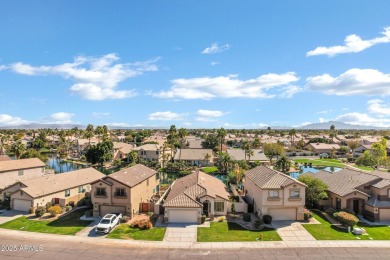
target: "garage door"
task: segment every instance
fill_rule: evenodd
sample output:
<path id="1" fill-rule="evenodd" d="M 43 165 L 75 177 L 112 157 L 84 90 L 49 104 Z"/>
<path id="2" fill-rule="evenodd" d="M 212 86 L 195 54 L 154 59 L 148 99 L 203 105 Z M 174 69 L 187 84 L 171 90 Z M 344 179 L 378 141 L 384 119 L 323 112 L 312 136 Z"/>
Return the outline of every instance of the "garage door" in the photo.
<path id="1" fill-rule="evenodd" d="M 169 209 L 168 214 L 168 219 L 169 223 L 197 223 L 197 218 L 198 210 L 187 210 L 173 209 Z"/>
<path id="2" fill-rule="evenodd" d="M 379 217 L 381 221 L 390 220 L 390 209 L 380 209 L 379 212 Z"/>
<path id="3" fill-rule="evenodd" d="M 273 220 L 296 220 L 296 210 L 295 208 L 291 208 L 289 209 L 271 209 L 269 210 L 271 217 L 272 215 Z"/>
<path id="4" fill-rule="evenodd" d="M 120 213 L 125 214 L 126 210 L 124 206 L 100 206 L 100 216 L 103 217 L 107 214 L 114 213 Z"/>
<path id="5" fill-rule="evenodd" d="M 31 206 L 31 201 L 28 200 L 14 199 L 13 204 L 13 208 L 14 210 L 23 211 L 27 212 Z"/>

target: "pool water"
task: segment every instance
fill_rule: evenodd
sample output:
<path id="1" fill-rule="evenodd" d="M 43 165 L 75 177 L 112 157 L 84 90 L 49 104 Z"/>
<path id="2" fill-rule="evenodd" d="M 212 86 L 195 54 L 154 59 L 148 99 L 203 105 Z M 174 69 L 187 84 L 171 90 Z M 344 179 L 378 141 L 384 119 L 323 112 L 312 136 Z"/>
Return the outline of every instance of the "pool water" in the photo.
<path id="1" fill-rule="evenodd" d="M 300 171 L 295 172 L 291 172 L 290 175 L 292 177 L 296 179 L 302 174 L 305 173 L 309 172 L 314 173 L 318 172 L 318 171 L 322 170 L 330 172 L 336 172 L 341 170 L 343 169 L 338 167 L 334 167 L 326 166 L 328 167 L 320 166 L 315 166 L 311 167 L 307 166 L 301 166 L 301 167 Z"/>

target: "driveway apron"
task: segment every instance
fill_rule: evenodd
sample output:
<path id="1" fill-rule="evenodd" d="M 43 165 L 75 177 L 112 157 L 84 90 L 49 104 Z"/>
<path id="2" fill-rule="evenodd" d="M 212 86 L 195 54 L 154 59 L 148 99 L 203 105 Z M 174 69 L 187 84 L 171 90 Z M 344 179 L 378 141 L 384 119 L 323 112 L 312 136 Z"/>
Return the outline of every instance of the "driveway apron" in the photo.
<path id="1" fill-rule="evenodd" d="M 196 242 L 197 240 L 197 227 L 199 227 L 195 224 L 168 224 L 165 235 L 163 241 L 170 242 Z"/>
<path id="2" fill-rule="evenodd" d="M 314 237 L 301 225 L 301 223 L 294 221 L 274 221 L 273 220 L 272 225 L 276 230 L 279 235 L 282 239 L 284 241 L 316 241 Z"/>

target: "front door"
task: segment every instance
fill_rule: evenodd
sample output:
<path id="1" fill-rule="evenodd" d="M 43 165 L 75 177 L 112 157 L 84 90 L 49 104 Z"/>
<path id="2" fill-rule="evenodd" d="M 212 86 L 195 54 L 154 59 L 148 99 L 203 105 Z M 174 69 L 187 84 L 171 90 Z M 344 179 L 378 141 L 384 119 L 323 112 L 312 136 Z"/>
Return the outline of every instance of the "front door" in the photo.
<path id="1" fill-rule="evenodd" d="M 55 198 L 54 200 L 54 204 L 57 205 L 59 205 L 59 198 Z"/>
<path id="2" fill-rule="evenodd" d="M 204 201 L 203 204 L 203 214 L 205 214 L 208 218 L 209 214 L 210 206 L 210 202 L 207 200 L 208 201 Z"/>
<path id="3" fill-rule="evenodd" d="M 359 210 L 359 200 L 353 200 L 353 210 L 355 213 L 356 214 L 360 213 Z"/>

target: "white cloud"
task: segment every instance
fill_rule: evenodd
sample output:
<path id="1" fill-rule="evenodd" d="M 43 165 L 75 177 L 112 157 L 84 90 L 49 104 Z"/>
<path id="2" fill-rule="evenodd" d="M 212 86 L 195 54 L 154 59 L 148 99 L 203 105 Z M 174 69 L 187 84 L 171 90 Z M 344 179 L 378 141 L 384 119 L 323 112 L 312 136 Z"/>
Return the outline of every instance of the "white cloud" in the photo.
<path id="1" fill-rule="evenodd" d="M 390 115 L 390 104 L 384 104 L 382 100 L 376 99 L 372 100 L 369 100 L 368 103 L 368 111 L 371 113 L 382 115 Z"/>
<path id="2" fill-rule="evenodd" d="M 4 65 L 0 65 L 0 71 L 3 70 L 7 69 L 8 68 Z"/>
<path id="3" fill-rule="evenodd" d="M 184 118 L 185 114 L 181 114 L 168 111 L 164 111 L 166 112 L 157 112 L 150 114 L 149 113 L 148 119 L 151 120 L 172 121 L 177 121 L 184 120 Z"/>
<path id="4" fill-rule="evenodd" d="M 227 114 L 221 111 L 215 110 L 199 110 L 197 111 L 197 115 L 198 117 L 194 120 L 199 121 L 208 122 L 215 121 L 215 119 L 222 116 Z"/>
<path id="5" fill-rule="evenodd" d="M 129 78 L 138 76 L 147 71 L 157 71 L 158 69 L 156 65 L 157 59 L 140 62 L 130 63 L 118 63 L 119 58 L 116 54 L 112 53 L 99 57 L 95 57 L 77 56 L 72 63 L 66 63 L 54 66 L 33 66 L 19 62 L 9 65 L 10 69 L 17 73 L 31 76 L 36 75 L 57 75 L 77 82 L 69 88 L 71 92 L 80 96 L 85 99 L 92 100 L 119 99 L 127 98 L 136 95 L 135 90 L 116 90 L 119 83 Z"/>
<path id="6" fill-rule="evenodd" d="M 42 122 L 42 123 L 59 124 L 68 124 L 75 123 L 72 121 L 72 117 L 74 117 L 74 114 L 65 112 L 56 112 L 58 113 L 54 113 L 49 116 L 44 118 Z"/>
<path id="7" fill-rule="evenodd" d="M 301 123 L 297 125 L 293 125 L 292 127 L 300 127 L 305 126 L 311 124 L 311 122 L 304 122 L 302 123 Z"/>
<path id="8" fill-rule="evenodd" d="M 281 90 L 282 94 L 278 95 L 282 98 L 291 98 L 296 94 L 303 91 L 303 89 L 297 86 L 291 85 L 292 86 L 288 86 L 281 88 Z"/>
<path id="9" fill-rule="evenodd" d="M 126 123 L 112 122 L 114 123 L 106 123 L 105 125 L 112 127 L 130 127 L 130 125 Z"/>
<path id="10" fill-rule="evenodd" d="M 213 60 L 210 64 L 211 66 L 215 66 L 219 64 L 220 64 L 220 62 L 214 61 Z"/>
<path id="11" fill-rule="evenodd" d="M 323 118 L 319 118 L 319 122 L 322 123 L 330 121 L 328 120 Z"/>
<path id="12" fill-rule="evenodd" d="M 105 117 L 110 115 L 110 113 L 108 112 L 93 112 L 92 115 L 94 118 L 100 118 Z"/>
<path id="13" fill-rule="evenodd" d="M 244 128 L 252 129 L 261 128 L 269 126 L 268 124 L 261 123 L 257 123 L 241 124 L 237 124 L 225 123 L 221 126 L 232 129 L 241 128 L 241 129 Z"/>
<path id="14" fill-rule="evenodd" d="M 317 114 L 327 114 L 333 110 L 321 110 L 323 111 L 318 111 Z"/>
<path id="15" fill-rule="evenodd" d="M 30 123 L 30 122 L 19 117 L 15 117 L 7 114 L 0 114 L 0 125 L 10 126 L 14 126 L 17 125 Z"/>
<path id="16" fill-rule="evenodd" d="M 307 79 L 307 86 L 309 89 L 331 95 L 363 95 L 390 95 L 390 74 L 385 74 L 377 70 L 371 69 L 359 69 L 355 68 L 347 71 L 337 77 L 333 77 L 328 74 L 324 74 L 319 76 L 309 77 Z"/>
<path id="17" fill-rule="evenodd" d="M 238 79 L 236 75 L 221 76 L 212 78 L 211 77 L 191 78 L 181 78 L 172 80 L 172 85 L 170 89 L 166 91 L 162 91 L 158 93 L 151 93 L 153 96 L 161 98 L 180 99 L 202 99 L 207 100 L 215 98 L 274 98 L 276 94 L 266 93 L 270 90 L 276 88 L 285 87 L 291 83 L 300 80 L 292 71 L 284 74 L 265 74 L 253 79 L 245 80 L 245 81 Z M 288 98 L 290 96 L 298 91 L 294 88 L 290 89 L 284 89 Z"/>
<path id="18" fill-rule="evenodd" d="M 213 54 L 222 52 L 227 50 L 230 49 L 230 45 L 228 44 L 223 45 L 219 46 L 218 43 L 212 43 L 210 47 L 205 48 L 201 53 L 204 54 Z"/>
<path id="19" fill-rule="evenodd" d="M 345 45 L 338 46 L 324 47 L 318 47 L 311 51 L 307 52 L 306 56 L 325 55 L 330 57 L 334 56 L 338 54 L 349 53 L 355 53 L 360 52 L 377 44 L 382 43 L 386 43 L 390 42 L 390 25 L 389 27 L 385 27 L 383 32 L 381 33 L 383 36 L 367 40 L 363 40 L 357 35 L 353 34 L 346 37 L 344 41 Z"/>
<path id="20" fill-rule="evenodd" d="M 378 118 L 372 117 L 368 115 L 365 113 L 352 112 L 352 113 L 343 114 L 336 117 L 335 120 L 354 125 L 372 126 L 379 127 L 390 127 L 390 119 L 386 118 Z"/>

